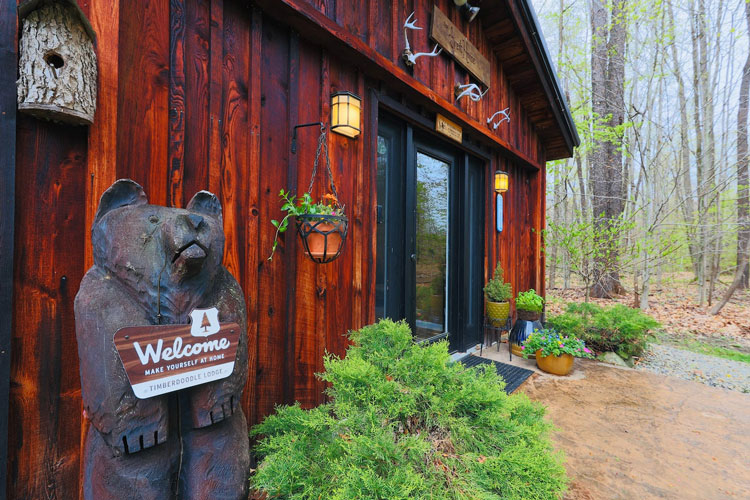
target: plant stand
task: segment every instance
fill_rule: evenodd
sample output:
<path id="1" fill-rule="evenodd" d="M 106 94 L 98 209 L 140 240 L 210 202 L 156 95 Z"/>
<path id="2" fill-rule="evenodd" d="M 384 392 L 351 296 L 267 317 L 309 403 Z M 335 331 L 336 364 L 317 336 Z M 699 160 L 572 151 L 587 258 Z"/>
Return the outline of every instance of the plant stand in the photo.
<path id="1" fill-rule="evenodd" d="M 508 332 L 511 328 L 511 317 L 508 316 L 504 324 L 499 326 L 492 320 L 486 316 L 484 316 L 483 329 L 483 337 L 482 342 L 480 345 L 480 356 L 482 355 L 485 342 L 489 348 L 492 344 L 492 340 L 496 341 L 498 353 L 500 350 L 500 343 L 502 336 L 502 332 Z M 510 348 L 510 339 L 508 343 L 509 347 L 509 359 L 512 359 Z"/>

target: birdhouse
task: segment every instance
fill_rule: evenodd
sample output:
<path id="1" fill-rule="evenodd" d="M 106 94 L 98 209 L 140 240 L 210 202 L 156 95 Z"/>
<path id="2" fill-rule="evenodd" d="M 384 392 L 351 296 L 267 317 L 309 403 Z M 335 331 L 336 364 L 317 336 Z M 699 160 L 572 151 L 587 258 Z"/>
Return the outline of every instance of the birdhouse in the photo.
<path id="1" fill-rule="evenodd" d="M 17 82 L 17 95 L 19 111 L 44 119 L 79 125 L 92 124 L 96 107 L 97 81 L 97 61 L 94 47 L 95 35 L 89 22 L 74 0 L 29 0 L 19 5 L 19 15 L 22 25 L 19 47 L 19 78 Z"/>

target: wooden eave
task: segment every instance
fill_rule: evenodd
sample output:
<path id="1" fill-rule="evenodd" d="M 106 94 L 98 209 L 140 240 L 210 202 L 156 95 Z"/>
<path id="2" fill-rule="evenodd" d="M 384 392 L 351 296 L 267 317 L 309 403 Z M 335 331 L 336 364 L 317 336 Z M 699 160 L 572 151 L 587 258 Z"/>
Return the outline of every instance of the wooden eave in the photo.
<path id="1" fill-rule="evenodd" d="M 577 131 L 542 37 L 535 14 L 529 0 L 483 0 L 479 16 L 485 35 L 492 46 L 495 55 L 503 68 L 505 76 L 534 124 L 547 153 L 546 160 L 551 160 L 572 157 L 574 148 L 580 144 Z"/>

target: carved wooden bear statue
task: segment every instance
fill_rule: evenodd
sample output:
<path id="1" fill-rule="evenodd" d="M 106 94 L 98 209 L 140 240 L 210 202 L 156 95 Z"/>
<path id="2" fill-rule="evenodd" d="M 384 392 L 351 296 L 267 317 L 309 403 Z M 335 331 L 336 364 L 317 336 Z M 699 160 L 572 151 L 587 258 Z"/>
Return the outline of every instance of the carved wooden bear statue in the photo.
<path id="1" fill-rule="evenodd" d="M 222 263 L 224 240 L 221 206 L 215 195 L 205 191 L 198 192 L 184 209 L 150 205 L 141 186 L 130 180 L 118 180 L 103 194 L 92 229 L 94 265 L 85 275 L 74 304 L 84 409 L 91 424 L 85 441 L 84 497 L 89 500 L 122 499 L 246 499 L 249 464 L 249 444 L 245 417 L 239 403 L 247 375 L 246 313 L 242 290 Z M 128 326 L 188 324 L 192 309 L 217 307 L 221 323 L 235 322 L 241 326 L 235 366 L 230 377 L 142 400 L 135 396 L 113 341 L 114 332 Z"/>

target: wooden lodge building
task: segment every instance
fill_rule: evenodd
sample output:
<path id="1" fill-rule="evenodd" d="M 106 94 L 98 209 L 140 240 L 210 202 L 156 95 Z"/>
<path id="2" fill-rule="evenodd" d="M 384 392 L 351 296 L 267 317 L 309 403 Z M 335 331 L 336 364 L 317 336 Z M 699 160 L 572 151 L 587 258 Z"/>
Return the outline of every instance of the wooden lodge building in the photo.
<path id="1" fill-rule="evenodd" d="M 197 192 L 206 188 L 221 199 L 226 238 L 224 263 L 245 290 L 249 327 L 249 378 L 241 403 L 251 424 L 258 422 L 278 404 L 298 401 L 309 407 L 323 401 L 323 384 L 316 378 L 325 352 L 344 354 L 347 332 L 384 316 L 407 319 L 418 338 L 448 337 L 452 349 L 462 351 L 479 343 L 483 318 L 482 286 L 500 261 L 515 291 L 544 290 L 545 162 L 571 156 L 579 140 L 530 0 L 468 0 L 481 11 L 471 23 L 452 0 L 250 0 L 18 0 L 3 0 L 0 4 L 0 406 L 0 491 L 18 499 L 77 498 L 81 489 L 81 444 L 87 424 L 82 412 L 73 302 L 83 275 L 93 262 L 90 230 L 100 196 L 117 178 L 131 178 L 143 186 L 151 204 L 181 207 Z M 95 61 L 78 62 L 92 96 L 70 120 L 51 113 L 28 113 L 17 89 L 31 77 L 20 53 L 33 11 L 53 2 L 66 5 L 93 45 Z M 270 220 L 282 218 L 279 190 L 303 193 L 311 179 L 321 127 L 294 128 L 299 124 L 324 122 L 333 178 L 350 223 L 340 258 L 320 265 L 306 257 L 293 227 L 282 235 L 273 260 L 269 261 L 275 230 Z M 334 99 L 357 96 L 360 110 L 355 137 L 330 131 Z M 64 57 L 49 51 L 41 56 L 57 78 L 62 78 Z M 492 180 L 497 169 L 509 173 L 508 192 L 496 195 Z M 324 159 L 320 159 L 313 196 L 327 193 Z M 85 48 L 69 57 L 91 57 Z M 413 64 L 403 55 L 408 42 Z M 296 151 L 290 146 L 296 129 Z"/>

